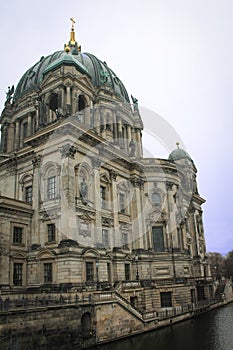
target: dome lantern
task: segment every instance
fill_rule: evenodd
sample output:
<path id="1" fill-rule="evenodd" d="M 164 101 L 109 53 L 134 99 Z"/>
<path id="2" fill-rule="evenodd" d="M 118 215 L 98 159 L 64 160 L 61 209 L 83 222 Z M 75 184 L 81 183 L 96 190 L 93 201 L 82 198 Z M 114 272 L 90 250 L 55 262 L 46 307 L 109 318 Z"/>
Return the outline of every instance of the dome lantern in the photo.
<path id="1" fill-rule="evenodd" d="M 70 35 L 70 39 L 68 43 L 64 45 L 64 51 L 68 53 L 71 52 L 76 55 L 80 52 L 81 52 L 81 45 L 78 45 L 78 44 L 75 38 L 75 34 L 74 25 L 75 21 L 73 17 L 70 18 L 72 25 Z"/>

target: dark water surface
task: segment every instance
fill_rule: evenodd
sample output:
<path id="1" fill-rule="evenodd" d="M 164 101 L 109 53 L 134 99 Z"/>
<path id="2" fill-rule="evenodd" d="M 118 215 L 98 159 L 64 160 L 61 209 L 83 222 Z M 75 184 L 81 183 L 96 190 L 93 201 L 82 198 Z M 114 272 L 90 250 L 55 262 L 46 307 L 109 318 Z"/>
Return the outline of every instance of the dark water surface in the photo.
<path id="1" fill-rule="evenodd" d="M 109 344 L 101 345 L 94 349 L 109 350 L 179 350 L 233 350 L 233 303 L 226 306 L 199 316 L 190 320 L 179 323 L 165 328 L 127 339 Z"/>

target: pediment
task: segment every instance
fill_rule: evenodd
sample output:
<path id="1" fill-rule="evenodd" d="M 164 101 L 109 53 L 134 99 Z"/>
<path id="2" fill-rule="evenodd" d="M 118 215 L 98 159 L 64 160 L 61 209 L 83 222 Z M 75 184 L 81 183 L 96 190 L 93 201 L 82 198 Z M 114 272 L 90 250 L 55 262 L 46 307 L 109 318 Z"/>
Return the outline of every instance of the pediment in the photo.
<path id="1" fill-rule="evenodd" d="M 110 179 L 106 173 L 102 174 L 101 173 L 100 178 L 101 182 L 109 183 L 110 181 Z"/>
<path id="2" fill-rule="evenodd" d="M 129 189 L 127 185 L 126 181 L 121 181 L 121 182 L 117 184 L 117 189 L 118 193 L 120 191 L 126 192 L 130 190 Z"/>
<path id="3" fill-rule="evenodd" d="M 49 259 L 54 258 L 54 253 L 48 250 L 43 250 L 41 251 L 37 254 L 37 258 L 40 259 Z"/>
<path id="4" fill-rule="evenodd" d="M 14 259 L 27 259 L 27 258 L 26 254 L 19 252 L 18 252 L 12 255 L 13 260 Z"/>
<path id="5" fill-rule="evenodd" d="M 58 81 L 56 80 L 62 76 L 59 74 L 59 70 L 58 72 L 51 74 L 51 73 L 45 76 L 45 78 L 44 78 L 42 83 L 41 86 L 42 89 L 46 87 L 48 85 L 55 82 L 56 81 Z M 53 87 L 55 88 L 59 86 L 57 83 L 57 86 Z"/>
<path id="6" fill-rule="evenodd" d="M 78 218 L 83 221 L 86 222 L 92 222 L 94 220 L 93 217 L 86 213 L 84 214 L 78 215 Z"/>
<path id="7" fill-rule="evenodd" d="M 78 74 L 79 82 L 80 82 L 84 85 L 93 90 L 93 86 L 90 79 L 85 75 L 80 73 Z"/>
<path id="8" fill-rule="evenodd" d="M 88 249 L 84 249 L 82 254 L 84 257 L 95 258 L 95 259 L 98 258 L 99 260 L 100 256 L 97 250 L 96 250 L 92 248 L 86 248 Z"/>

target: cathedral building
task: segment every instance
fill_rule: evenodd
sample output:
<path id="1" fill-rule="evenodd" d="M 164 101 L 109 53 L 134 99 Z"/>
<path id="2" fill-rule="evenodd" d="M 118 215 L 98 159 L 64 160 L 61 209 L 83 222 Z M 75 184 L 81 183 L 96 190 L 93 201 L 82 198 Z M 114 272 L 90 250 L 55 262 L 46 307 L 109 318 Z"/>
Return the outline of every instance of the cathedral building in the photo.
<path id="1" fill-rule="evenodd" d="M 1 127 L 0 182 L 0 286 L 1 294 L 57 293 L 65 291 L 79 295 L 97 295 L 106 291 L 111 292 L 141 312 L 185 305 L 212 297 L 213 291 L 206 251 L 201 206 L 205 202 L 198 192 L 196 177 L 197 169 L 189 154 L 178 146 L 166 159 L 143 158 L 142 141 L 143 123 L 136 98 L 132 97 L 131 103 L 126 89 L 122 82 L 110 67 L 90 53 L 83 53 L 75 37 L 74 25 L 72 24 L 69 41 L 62 50 L 43 57 L 24 73 L 16 87 L 9 88 L 0 120 Z"/>

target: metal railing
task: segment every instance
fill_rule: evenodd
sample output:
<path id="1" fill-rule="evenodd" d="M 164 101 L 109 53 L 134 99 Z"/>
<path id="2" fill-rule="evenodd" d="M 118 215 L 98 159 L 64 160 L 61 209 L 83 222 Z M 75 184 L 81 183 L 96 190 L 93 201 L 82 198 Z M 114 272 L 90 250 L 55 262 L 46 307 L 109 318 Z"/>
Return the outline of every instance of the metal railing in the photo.
<path id="1" fill-rule="evenodd" d="M 174 307 L 168 307 L 161 310 L 152 310 L 147 312 L 143 312 L 131 304 L 130 302 L 117 292 L 110 291 L 108 292 L 92 293 L 80 295 L 72 293 L 49 295 L 38 295 L 34 297 L 11 298 L 7 297 L 4 299 L 0 296 L 0 313 L 4 313 L 12 311 L 16 312 L 20 310 L 25 310 L 41 308 L 54 307 L 75 306 L 84 304 L 86 305 L 90 305 L 107 302 L 118 302 L 132 314 L 139 318 L 143 321 L 146 322 L 153 319 L 158 321 L 184 314 L 189 313 L 197 314 L 208 309 L 211 305 L 219 303 L 224 301 L 223 297 L 221 296 L 216 297 L 190 304 Z"/>

